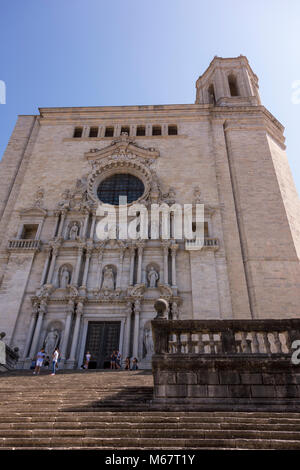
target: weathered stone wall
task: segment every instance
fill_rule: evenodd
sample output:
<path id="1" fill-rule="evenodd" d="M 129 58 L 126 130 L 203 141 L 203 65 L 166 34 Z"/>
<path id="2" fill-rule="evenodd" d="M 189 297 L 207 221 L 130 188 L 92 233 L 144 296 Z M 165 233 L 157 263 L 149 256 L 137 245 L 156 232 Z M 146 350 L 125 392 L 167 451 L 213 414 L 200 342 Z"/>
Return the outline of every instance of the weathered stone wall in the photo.
<path id="1" fill-rule="evenodd" d="M 181 356 L 175 355 L 171 357 L 155 355 L 152 359 L 152 363 L 154 379 L 154 402 L 176 410 L 176 405 L 185 405 L 185 409 L 226 410 L 300 410 L 300 366 L 293 366 L 289 358 L 235 357 L 229 357 L 207 358 L 194 355 Z"/>

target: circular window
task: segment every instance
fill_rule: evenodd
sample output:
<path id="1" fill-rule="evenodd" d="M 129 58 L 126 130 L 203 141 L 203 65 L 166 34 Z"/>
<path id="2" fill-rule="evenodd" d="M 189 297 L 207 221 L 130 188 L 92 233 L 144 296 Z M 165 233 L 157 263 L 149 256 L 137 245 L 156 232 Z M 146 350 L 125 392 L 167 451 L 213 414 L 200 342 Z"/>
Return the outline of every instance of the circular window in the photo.
<path id="1" fill-rule="evenodd" d="M 134 175 L 130 174 L 120 173 L 111 176 L 102 181 L 98 186 L 97 195 L 101 202 L 113 205 L 119 205 L 119 196 L 127 196 L 127 204 L 134 202 L 142 196 L 144 192 L 144 185 L 142 181 Z"/>

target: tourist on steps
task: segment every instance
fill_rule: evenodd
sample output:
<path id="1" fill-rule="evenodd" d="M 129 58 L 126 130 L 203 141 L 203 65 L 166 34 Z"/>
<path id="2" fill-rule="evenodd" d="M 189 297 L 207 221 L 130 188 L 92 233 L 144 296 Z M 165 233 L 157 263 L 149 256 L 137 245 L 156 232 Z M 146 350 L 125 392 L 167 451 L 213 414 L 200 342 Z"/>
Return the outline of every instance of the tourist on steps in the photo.
<path id="1" fill-rule="evenodd" d="M 121 368 L 121 360 L 122 356 L 120 351 L 118 349 L 116 352 L 116 368 L 119 369 Z"/>
<path id="2" fill-rule="evenodd" d="M 42 367 L 45 356 L 44 348 L 43 348 L 37 353 L 36 362 L 36 366 L 34 371 L 33 374 L 35 374 L 39 375 L 40 371 L 41 366 Z"/>
<path id="3" fill-rule="evenodd" d="M 126 357 L 125 364 L 125 370 L 130 370 L 130 357 Z"/>
<path id="4" fill-rule="evenodd" d="M 55 375 L 56 371 L 56 369 L 58 366 L 59 351 L 57 347 L 56 347 L 54 352 L 52 356 L 52 374 L 50 375 Z"/>
<path id="5" fill-rule="evenodd" d="M 91 357 L 91 355 L 89 351 L 87 351 L 85 358 L 84 369 L 88 369 L 89 364 Z"/>
<path id="6" fill-rule="evenodd" d="M 137 366 L 138 362 L 138 359 L 135 357 L 134 356 L 132 363 L 132 370 L 137 370 L 138 368 L 138 364 Z"/>
<path id="7" fill-rule="evenodd" d="M 112 369 L 116 369 L 116 365 L 117 355 L 115 349 L 111 355 L 111 364 L 110 368 Z"/>

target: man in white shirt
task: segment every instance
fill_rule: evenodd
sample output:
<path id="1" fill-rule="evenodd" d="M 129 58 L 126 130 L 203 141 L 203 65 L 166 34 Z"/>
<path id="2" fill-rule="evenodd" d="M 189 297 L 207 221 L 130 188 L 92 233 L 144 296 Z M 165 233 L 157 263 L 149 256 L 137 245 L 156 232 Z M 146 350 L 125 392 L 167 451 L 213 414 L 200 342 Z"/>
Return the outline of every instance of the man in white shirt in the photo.
<path id="1" fill-rule="evenodd" d="M 57 364 L 59 356 L 59 352 L 58 348 L 56 348 L 52 356 L 52 364 L 53 368 L 52 373 L 51 375 L 55 375 Z"/>

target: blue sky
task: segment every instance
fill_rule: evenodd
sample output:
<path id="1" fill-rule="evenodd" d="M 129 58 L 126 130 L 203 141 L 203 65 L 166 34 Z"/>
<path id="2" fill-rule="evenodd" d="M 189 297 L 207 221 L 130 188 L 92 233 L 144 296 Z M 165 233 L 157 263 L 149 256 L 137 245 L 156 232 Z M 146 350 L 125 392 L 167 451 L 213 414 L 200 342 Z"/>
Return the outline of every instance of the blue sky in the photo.
<path id="1" fill-rule="evenodd" d="M 292 0 L 108 0 L 1 0 L 0 29 L 1 58 L 0 79 L 6 82 L 6 104 L 0 104 L 0 156 L 4 151 L 18 114 L 38 114 L 38 107 L 193 103 L 195 99 L 195 81 L 205 70 L 214 56 L 231 57 L 242 54 L 247 56 L 254 71 L 258 75 L 262 102 L 286 128 L 285 133 L 289 160 L 298 191 L 300 193 L 299 132 L 300 104 L 292 104 L 292 83 L 300 79 L 300 0 Z"/>

